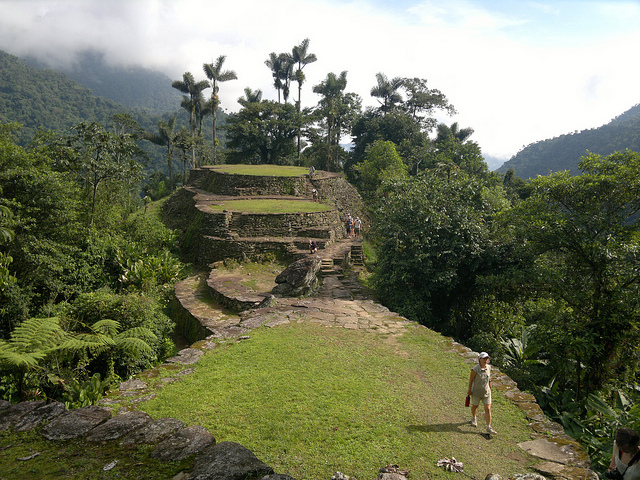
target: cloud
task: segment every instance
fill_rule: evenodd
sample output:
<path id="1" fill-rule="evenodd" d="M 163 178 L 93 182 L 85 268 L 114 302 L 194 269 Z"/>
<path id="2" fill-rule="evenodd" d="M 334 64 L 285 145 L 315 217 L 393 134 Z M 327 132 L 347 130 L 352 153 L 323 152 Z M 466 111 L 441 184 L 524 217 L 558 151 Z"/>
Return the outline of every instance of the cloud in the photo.
<path id="1" fill-rule="evenodd" d="M 202 65 L 226 54 L 225 68 L 235 70 L 239 79 L 221 85 L 222 107 L 233 112 L 239 108 L 236 101 L 246 87 L 263 90 L 265 98 L 276 98 L 269 69 L 263 64 L 270 52 L 288 52 L 305 38 L 310 38 L 310 49 L 319 59 L 304 69 L 308 80 L 303 90 L 303 104 L 314 105 L 319 98 L 310 90 L 331 72 L 349 71 L 347 90 L 361 95 L 366 106 L 377 104 L 369 95 L 377 71 L 388 75 L 426 78 L 430 87 L 440 89 L 458 109 L 458 116 L 441 120 L 475 128 L 473 138 L 486 153 L 506 159 L 524 145 L 567 132 L 599 126 L 640 101 L 640 68 L 634 60 L 639 43 L 640 8 L 635 2 L 621 1 L 586 2 L 578 8 L 574 1 L 494 2 L 487 0 L 405 0 L 394 2 L 375 0 L 236 0 L 231 2 L 194 0 L 0 0 L 0 48 L 19 56 L 33 55 L 51 63 L 71 63 L 76 53 L 89 48 L 105 52 L 105 60 L 116 65 L 137 64 L 162 71 L 172 79 L 179 79 L 188 70 L 203 80 Z"/>

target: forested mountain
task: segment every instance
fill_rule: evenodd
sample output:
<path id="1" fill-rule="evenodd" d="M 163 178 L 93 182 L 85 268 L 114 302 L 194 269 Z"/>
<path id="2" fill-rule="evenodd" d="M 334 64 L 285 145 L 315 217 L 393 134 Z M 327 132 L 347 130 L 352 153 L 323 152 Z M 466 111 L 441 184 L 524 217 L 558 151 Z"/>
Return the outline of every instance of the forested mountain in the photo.
<path id="1" fill-rule="evenodd" d="M 141 110 L 156 115 L 175 110 L 179 107 L 182 96 L 178 91 L 171 87 L 172 80 L 162 73 L 139 67 L 117 67 L 109 66 L 104 60 L 104 53 L 88 51 L 81 54 L 74 65 L 60 71 L 72 79 L 87 87 L 97 96 L 110 99 L 121 105 L 133 110 Z M 43 70 L 45 66 L 35 60 L 28 58 L 26 64 Z"/>
<path id="2" fill-rule="evenodd" d="M 90 68 L 83 74 L 89 84 L 92 77 L 98 86 L 96 77 L 103 75 L 100 95 L 114 97 L 106 99 L 62 73 L 49 69 L 42 69 L 32 66 L 17 57 L 0 50 L 0 124 L 14 122 L 21 124 L 22 128 L 14 133 L 19 143 L 24 146 L 30 143 L 40 128 L 64 133 L 81 122 L 97 122 L 105 126 L 109 125 L 111 116 L 124 113 L 129 114 L 145 132 L 158 133 L 158 122 L 161 118 L 166 120 L 174 114 L 177 118 L 176 130 L 189 124 L 189 114 L 180 107 L 181 94 L 171 87 L 171 81 L 167 77 L 142 70 L 127 72 L 123 69 L 108 69 L 92 56 L 86 56 L 82 64 Z M 140 145 L 150 157 L 145 169 L 147 176 L 155 171 L 167 172 L 165 149 L 146 141 L 141 141 Z M 163 89 L 162 100 L 153 106 L 143 94 L 139 103 L 133 97 L 147 88 L 153 93 Z M 205 141 L 211 142 L 211 117 L 203 121 L 203 134 Z M 226 113 L 218 111 L 218 126 L 224 125 L 226 118 Z M 168 108 L 160 113 L 148 113 L 163 104 Z M 126 105 L 116 102 L 115 98 L 122 98 Z M 168 96 L 166 88 L 176 93 Z M 161 87 L 159 82 L 167 82 L 166 87 Z M 176 101 L 172 104 L 168 101 L 172 98 Z M 220 136 L 224 141 L 224 132 Z"/>
<path id="3" fill-rule="evenodd" d="M 580 132 L 562 135 L 558 137 L 537 142 L 527 146 L 499 168 L 499 172 L 505 173 L 510 169 L 514 169 L 517 176 L 526 179 L 568 169 L 572 174 L 579 174 L 578 164 L 581 157 L 585 155 L 587 150 L 591 152 L 607 156 L 615 151 L 623 151 L 628 148 L 635 151 L 640 151 L 640 105 L 639 103 L 607 124 L 595 129 L 584 130 Z"/>
<path id="4" fill-rule="evenodd" d="M 90 90 L 60 73 L 50 70 L 41 70 L 31 67 L 13 55 L 0 51 L 0 123 L 16 122 L 22 124 L 23 128 L 17 135 L 21 143 L 28 143 L 41 126 L 49 130 L 65 131 L 82 121 L 96 121 L 105 124 L 111 115 L 124 111 L 123 107 L 110 100 L 94 96 Z"/>

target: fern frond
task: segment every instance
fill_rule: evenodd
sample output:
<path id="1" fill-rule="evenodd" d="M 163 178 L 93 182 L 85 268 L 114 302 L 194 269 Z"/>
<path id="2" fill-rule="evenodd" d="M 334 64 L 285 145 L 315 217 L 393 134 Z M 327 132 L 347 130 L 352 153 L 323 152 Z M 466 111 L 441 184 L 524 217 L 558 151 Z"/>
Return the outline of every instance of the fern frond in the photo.
<path id="1" fill-rule="evenodd" d="M 11 335 L 10 343 L 15 347 L 16 351 L 23 352 L 30 352 L 42 350 L 50 350 L 62 342 L 66 334 L 61 328 L 57 316 L 50 318 L 30 318 L 24 321 L 14 329 Z"/>
<path id="2" fill-rule="evenodd" d="M 27 352 L 21 352 L 16 349 L 15 346 L 8 342 L 0 340 L 0 364 L 10 369 L 23 368 L 29 369 L 37 367 L 38 363 L 46 356 L 46 352 L 41 351 Z"/>
<path id="3" fill-rule="evenodd" d="M 153 354 L 153 349 L 143 340 L 139 338 L 132 337 L 128 337 L 119 339 L 118 344 L 118 348 L 125 351 L 136 355 L 141 353 L 148 354 Z"/>
<path id="4" fill-rule="evenodd" d="M 103 335 L 85 334 L 76 334 L 71 336 L 58 348 L 75 352 L 86 350 L 94 354 L 99 354 L 113 348 L 117 345 L 112 338 Z"/>
<path id="5" fill-rule="evenodd" d="M 116 336 L 120 330 L 120 323 L 117 321 L 108 319 L 104 319 L 96 322 L 90 327 L 94 332 L 111 337 Z"/>
<path id="6" fill-rule="evenodd" d="M 122 338 L 139 338 L 147 341 L 151 340 L 152 341 L 157 339 L 157 336 L 153 332 L 153 331 L 146 327 L 133 327 L 121 333 L 115 337 L 118 340 Z"/>

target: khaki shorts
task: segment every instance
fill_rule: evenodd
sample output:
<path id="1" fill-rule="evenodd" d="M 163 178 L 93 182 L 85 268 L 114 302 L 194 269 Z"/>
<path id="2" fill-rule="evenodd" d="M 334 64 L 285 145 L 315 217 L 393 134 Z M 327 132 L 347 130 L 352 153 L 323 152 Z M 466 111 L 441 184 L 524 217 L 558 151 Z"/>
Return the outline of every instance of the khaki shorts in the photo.
<path id="1" fill-rule="evenodd" d="M 471 404 L 475 406 L 478 406 L 481 402 L 486 405 L 491 405 L 492 401 L 491 392 L 489 392 L 489 394 L 485 396 L 478 396 L 472 395 L 471 398 Z"/>

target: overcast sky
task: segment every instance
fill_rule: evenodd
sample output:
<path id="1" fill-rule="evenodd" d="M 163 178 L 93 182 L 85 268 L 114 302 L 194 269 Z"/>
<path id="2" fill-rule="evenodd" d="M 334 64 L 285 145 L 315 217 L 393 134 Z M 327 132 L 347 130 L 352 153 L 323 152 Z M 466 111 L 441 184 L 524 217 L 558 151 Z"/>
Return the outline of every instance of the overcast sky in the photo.
<path id="1" fill-rule="evenodd" d="M 245 87 L 263 90 L 264 98 L 277 99 L 269 69 L 263 64 L 271 52 L 288 52 L 305 38 L 310 38 L 310 50 L 319 60 L 304 69 L 308 80 L 303 89 L 303 104 L 315 105 L 319 98 L 310 90 L 331 72 L 348 71 L 347 91 L 361 95 L 364 105 L 377 104 L 369 94 L 378 71 L 390 77 L 420 77 L 428 80 L 429 87 L 441 90 L 458 110 L 457 116 L 440 120 L 476 130 L 472 137 L 487 155 L 508 159 L 527 144 L 566 133 L 600 126 L 640 102 L 640 0 L 284 0 L 0 0 L 0 49 L 18 56 L 32 55 L 48 62 L 72 62 L 77 51 L 91 48 L 105 51 L 107 61 L 120 65 L 138 64 L 162 71 L 172 79 L 181 79 L 184 71 L 191 71 L 197 79 L 205 79 L 201 65 L 212 62 L 220 55 L 226 55 L 225 68 L 235 70 L 239 79 L 221 85 L 220 97 L 225 111 L 238 111 L 237 101 Z"/>

